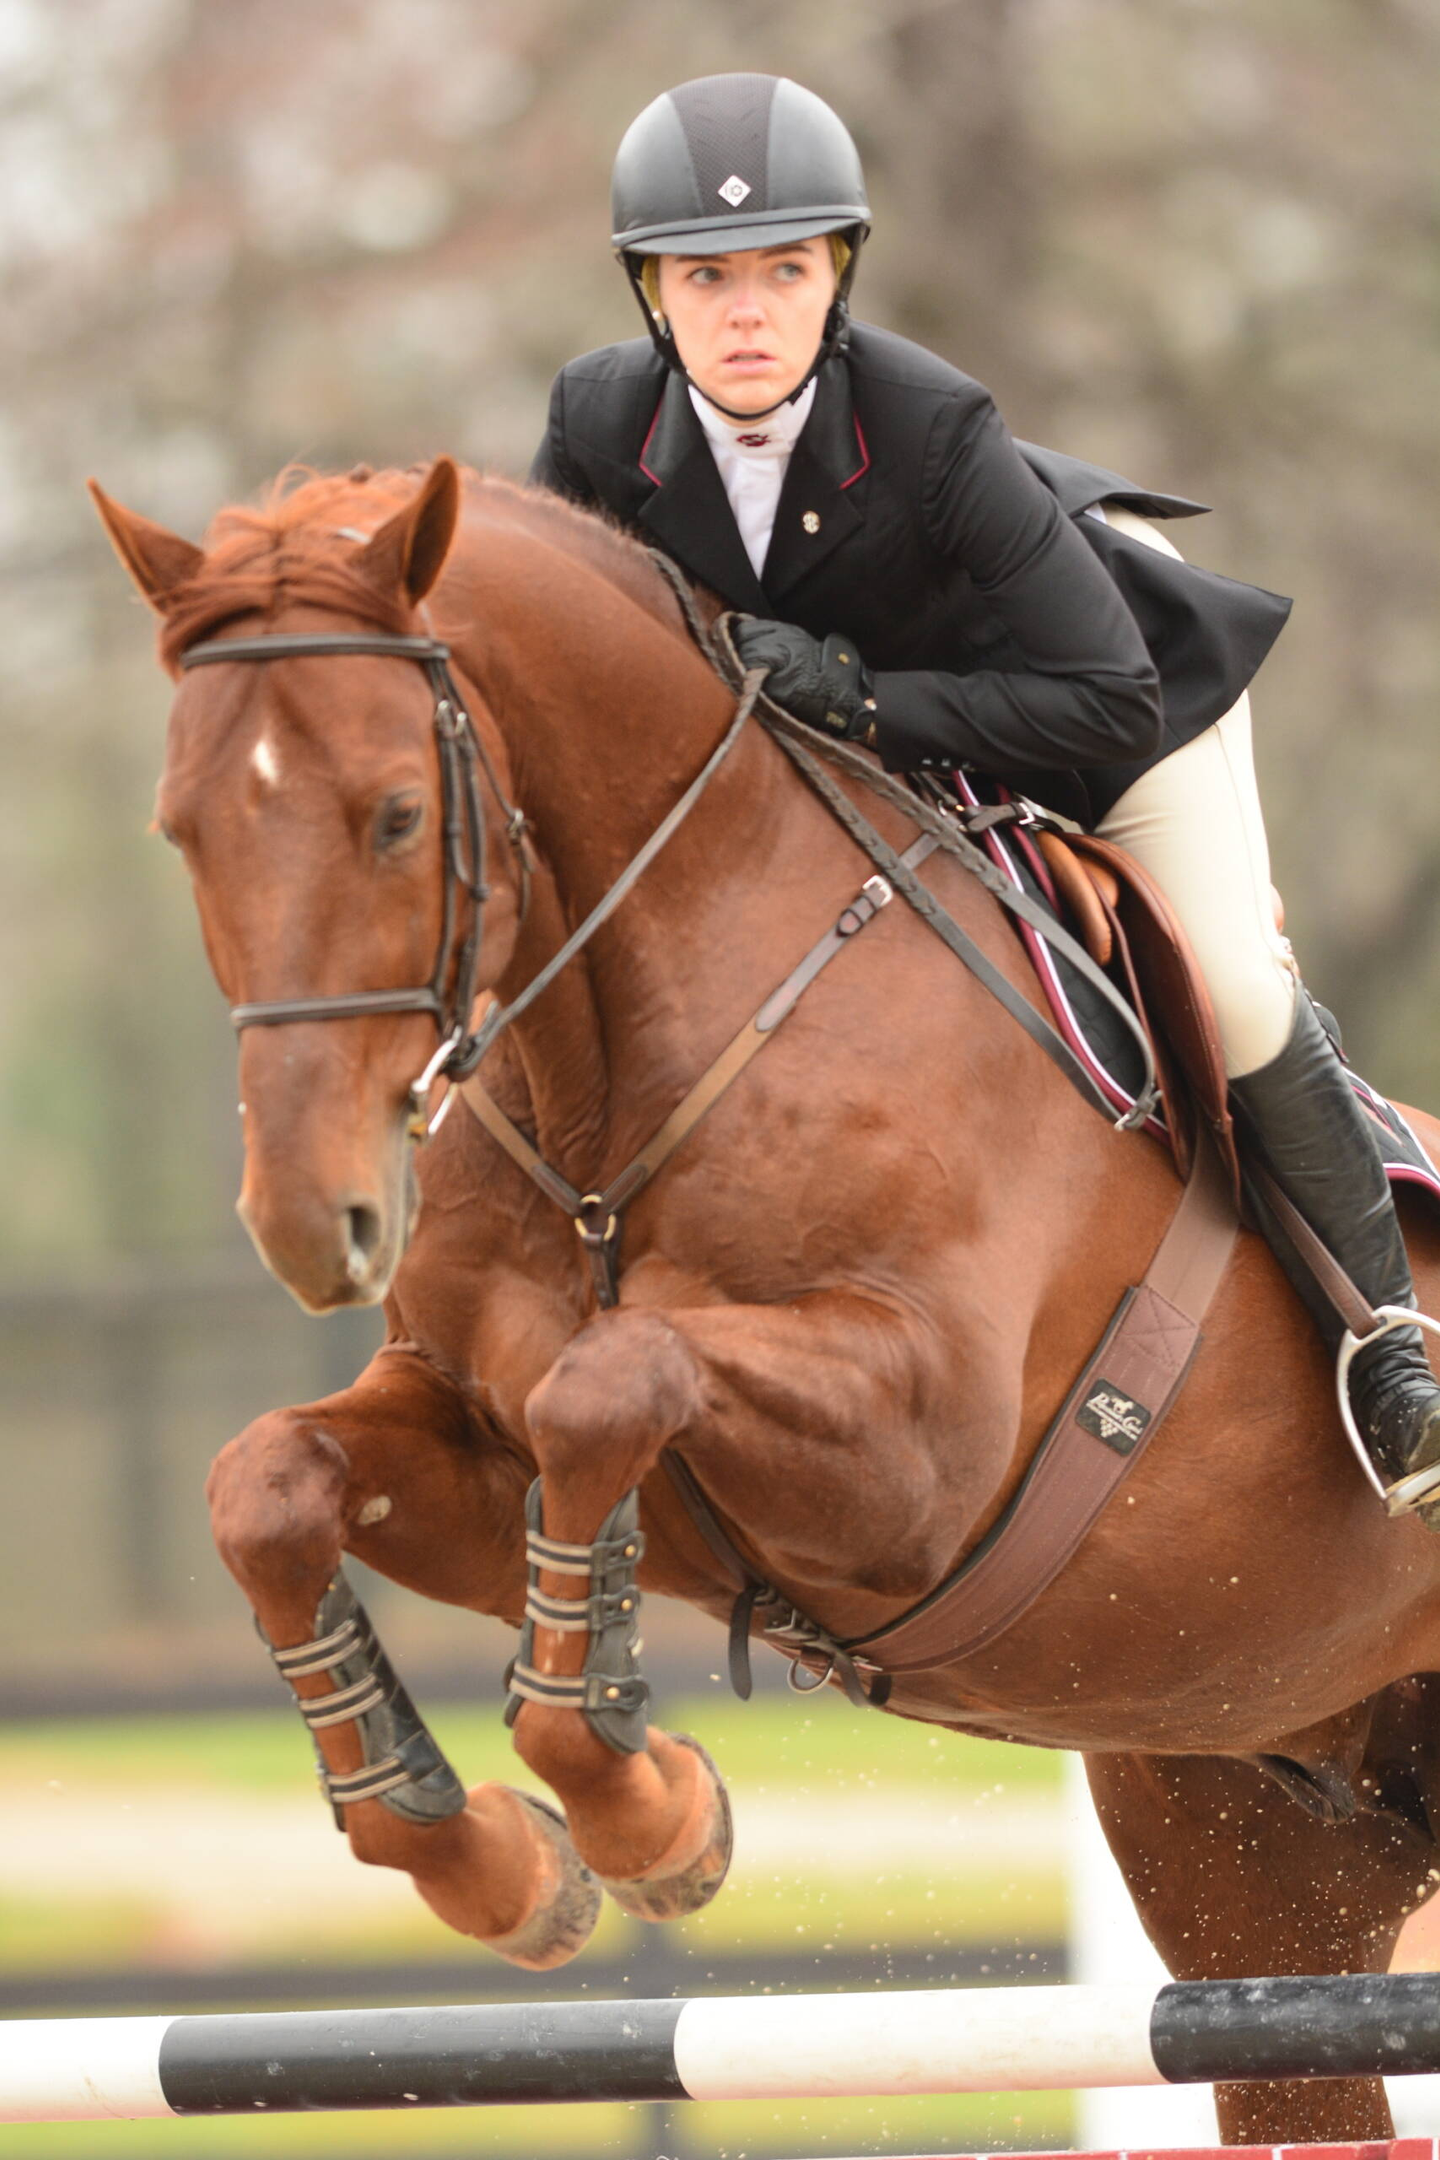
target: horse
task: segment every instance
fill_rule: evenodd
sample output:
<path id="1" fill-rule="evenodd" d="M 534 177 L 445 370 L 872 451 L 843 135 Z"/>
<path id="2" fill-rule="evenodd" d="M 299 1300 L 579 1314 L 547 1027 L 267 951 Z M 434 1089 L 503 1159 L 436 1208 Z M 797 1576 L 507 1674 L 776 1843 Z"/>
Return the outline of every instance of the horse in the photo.
<path id="1" fill-rule="evenodd" d="M 440 461 L 420 471 L 290 479 L 260 507 L 225 509 L 200 548 L 92 490 L 121 562 L 160 618 L 160 658 L 176 683 L 156 819 L 189 866 L 209 960 L 238 1021 L 245 1157 L 239 1209 L 263 1260 L 309 1311 L 384 1300 L 387 1341 L 350 1389 L 262 1416 L 220 1453 L 209 1486 L 215 1537 L 307 1715 L 354 1853 L 407 1871 L 439 1917 L 527 1968 L 550 1969 L 582 1947 L 602 1889 L 653 1921 L 715 1895 L 729 1855 L 728 1805 L 702 1748 L 648 1724 L 630 1672 L 635 1583 L 726 1617 L 735 1584 L 666 1472 L 677 1460 L 745 1560 L 834 1639 L 864 1637 L 925 1597 L 998 1521 L 1125 1285 L 1138 1281 L 1177 1204 L 1174 1168 L 1147 1138 L 1110 1129 L 912 913 L 892 907 L 816 979 L 764 1051 L 628 1206 L 613 1301 L 598 1296 L 592 1214 L 572 1225 L 461 1103 L 420 1150 L 444 1064 L 475 1013 L 515 1010 L 484 1062 L 484 1085 L 571 1191 L 592 1199 L 671 1113 L 763 994 L 852 899 L 864 866 L 847 836 L 697 648 L 675 590 L 633 538 L 566 502 Z M 1416 1521 L 1386 1519 L 1341 1435 L 1327 1356 L 1264 1243 L 1238 1238 L 1182 1396 L 1124 1488 L 1036 1603 L 984 1649 L 897 1683 L 884 1709 L 966 1733 L 1082 1752 L 1104 1829 L 1150 1936 L 1178 1979 L 1379 1969 L 1437 1877 L 1433 1677 L 1440 1664 L 1440 1550 Z M 511 1700 L 516 1750 L 564 1810 L 454 1779 L 342 1590 L 345 1553 L 425 1595 L 522 1624 L 531 1684 Z M 1217 2095 L 1224 2137 L 1249 2144 L 1389 2136 L 1378 2079 L 1223 2085 Z M 1019 995 L 1036 999 L 1018 943 L 981 887 L 942 854 L 926 879 Z M 615 882 L 703 770 L 709 786 L 619 903 Z M 1423 1303 L 1440 1290 L 1440 1238 L 1419 1215 L 1407 1224 Z M 581 1699 L 600 1639 L 617 1642 L 617 1711 Z M 468 710 L 480 768 L 456 778 L 454 702 Z M 871 812 L 896 848 L 914 833 L 889 802 Z M 382 1791 L 364 1718 L 395 1742 Z"/>

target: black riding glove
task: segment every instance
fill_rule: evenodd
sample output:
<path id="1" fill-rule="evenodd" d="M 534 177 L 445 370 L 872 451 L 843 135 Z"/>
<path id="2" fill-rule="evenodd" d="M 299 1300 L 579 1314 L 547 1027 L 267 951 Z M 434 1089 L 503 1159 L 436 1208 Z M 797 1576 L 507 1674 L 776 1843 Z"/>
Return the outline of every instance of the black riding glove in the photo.
<path id="1" fill-rule="evenodd" d="M 744 616 L 734 625 L 734 642 L 746 668 L 763 667 L 769 671 L 764 688 L 767 697 L 805 723 L 850 740 L 864 739 L 869 732 L 875 716 L 872 682 L 851 641 L 836 633 L 822 643 L 795 625 Z"/>

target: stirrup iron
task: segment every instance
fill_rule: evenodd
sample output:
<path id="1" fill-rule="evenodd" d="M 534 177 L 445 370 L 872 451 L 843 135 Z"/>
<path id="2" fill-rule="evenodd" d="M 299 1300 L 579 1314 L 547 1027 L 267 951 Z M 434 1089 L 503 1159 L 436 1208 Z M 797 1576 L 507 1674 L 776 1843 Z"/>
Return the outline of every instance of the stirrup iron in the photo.
<path id="1" fill-rule="evenodd" d="M 1336 1369 L 1338 1405 L 1343 1428 L 1367 1480 L 1391 1517 L 1399 1517 L 1440 1495 L 1440 1461 L 1404 1475 L 1387 1485 L 1376 1467 L 1354 1417 L 1349 1390 L 1349 1373 L 1356 1354 L 1390 1334 L 1412 1326 L 1440 1337 L 1440 1322 L 1415 1309 L 1385 1304 L 1374 1307 L 1380 1325 L 1361 1338 L 1347 1328 L 1338 1347 Z"/>

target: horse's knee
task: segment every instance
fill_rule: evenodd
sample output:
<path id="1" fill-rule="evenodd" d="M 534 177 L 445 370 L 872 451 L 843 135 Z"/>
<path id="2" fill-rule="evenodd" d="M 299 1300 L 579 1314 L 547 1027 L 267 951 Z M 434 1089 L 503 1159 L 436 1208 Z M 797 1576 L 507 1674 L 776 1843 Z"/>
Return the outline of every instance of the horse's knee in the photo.
<path id="1" fill-rule="evenodd" d="M 245 1588 L 262 1583 L 275 1588 L 323 1585 L 339 1563 L 348 1462 L 338 1442 L 314 1426 L 284 1411 L 268 1413 L 226 1445 L 214 1462 L 206 1487 L 215 1544 L 227 1566 Z"/>
<path id="2" fill-rule="evenodd" d="M 542 1471 L 562 1472 L 572 1464 L 603 1462 L 617 1474 L 621 1488 L 638 1480 L 662 1447 L 698 1418 L 702 1405 L 702 1371 L 692 1347 L 669 1321 L 653 1311 L 604 1315 L 571 1341 L 529 1395 L 524 1413 Z"/>

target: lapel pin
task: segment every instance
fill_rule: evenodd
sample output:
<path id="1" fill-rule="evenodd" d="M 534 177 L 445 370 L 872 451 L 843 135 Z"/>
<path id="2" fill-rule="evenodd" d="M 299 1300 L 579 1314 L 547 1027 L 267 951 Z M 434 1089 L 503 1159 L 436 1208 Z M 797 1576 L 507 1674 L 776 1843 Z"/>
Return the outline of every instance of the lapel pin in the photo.
<path id="1" fill-rule="evenodd" d="M 801 522 L 806 533 L 812 535 L 818 533 L 821 521 L 818 514 L 811 510 L 803 513 Z"/>

